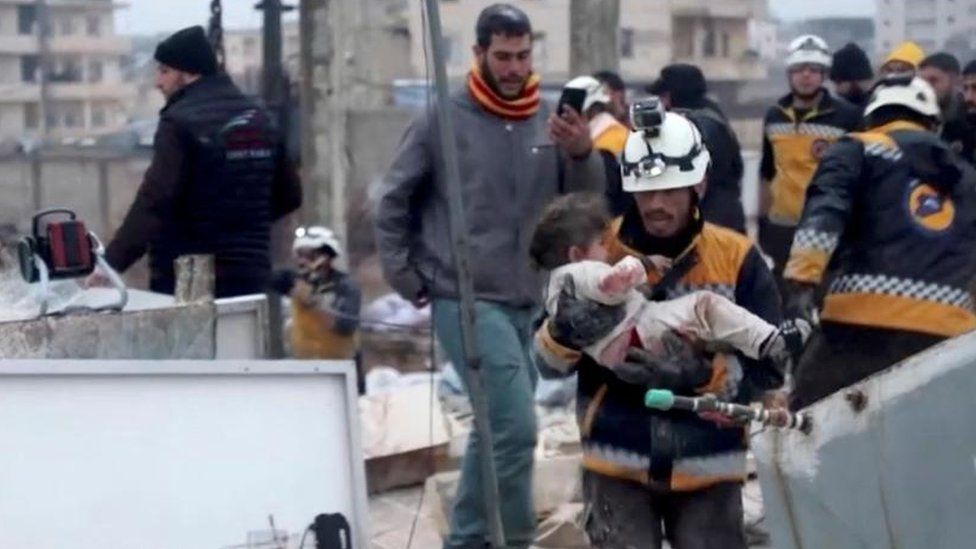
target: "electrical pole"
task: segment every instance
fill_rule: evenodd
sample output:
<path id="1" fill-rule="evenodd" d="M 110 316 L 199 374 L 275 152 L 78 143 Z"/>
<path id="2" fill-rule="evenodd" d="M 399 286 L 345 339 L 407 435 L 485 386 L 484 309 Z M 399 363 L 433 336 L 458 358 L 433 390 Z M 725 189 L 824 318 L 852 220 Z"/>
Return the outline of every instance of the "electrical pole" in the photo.
<path id="1" fill-rule="evenodd" d="M 460 304 L 461 342 L 466 369 L 467 387 L 474 414 L 475 429 L 478 436 L 481 477 L 485 511 L 491 547 L 502 548 L 506 546 L 500 515 L 498 485 L 493 452 L 493 436 L 490 423 L 489 404 L 483 389 L 483 373 L 474 329 L 475 323 L 475 303 L 472 276 L 466 240 L 467 236 L 467 225 L 465 219 L 457 148 L 451 112 L 446 65 L 446 56 L 442 34 L 438 0 L 425 0 L 435 78 L 439 142 L 447 184 L 451 245 L 456 267 Z"/>
<path id="2" fill-rule="evenodd" d="M 618 40 L 620 17 L 620 0 L 570 0 L 570 76 L 590 74 L 600 70 L 619 70 L 619 45 Z"/>

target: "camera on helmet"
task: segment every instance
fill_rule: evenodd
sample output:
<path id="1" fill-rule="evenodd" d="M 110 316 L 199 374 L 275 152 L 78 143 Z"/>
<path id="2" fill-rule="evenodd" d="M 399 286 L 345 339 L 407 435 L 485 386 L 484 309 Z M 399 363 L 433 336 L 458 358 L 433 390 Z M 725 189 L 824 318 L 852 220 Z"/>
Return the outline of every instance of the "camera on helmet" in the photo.
<path id="1" fill-rule="evenodd" d="M 632 127 L 636 130 L 643 131 L 652 136 L 658 135 L 665 118 L 665 110 L 663 105 L 659 98 L 655 96 L 651 96 L 634 102 L 631 106 L 630 111 L 630 116 Z"/>

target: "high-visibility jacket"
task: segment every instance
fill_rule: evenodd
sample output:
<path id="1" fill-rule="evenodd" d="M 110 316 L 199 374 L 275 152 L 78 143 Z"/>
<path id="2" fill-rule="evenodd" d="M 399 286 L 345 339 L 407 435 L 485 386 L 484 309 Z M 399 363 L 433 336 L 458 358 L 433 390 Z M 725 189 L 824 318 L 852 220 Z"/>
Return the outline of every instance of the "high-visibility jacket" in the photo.
<path id="1" fill-rule="evenodd" d="M 820 102 L 812 109 L 801 116 L 794 110 L 792 94 L 786 96 L 767 111 L 764 122 L 764 139 L 761 177 L 771 182 L 772 201 L 768 215 L 769 220 L 778 225 L 790 227 L 796 226 L 802 211 L 807 187 L 820 160 L 829 146 L 845 134 L 859 126 L 861 114 L 860 109 L 842 99 L 832 96 L 827 90 L 823 90 Z"/>
<path id="2" fill-rule="evenodd" d="M 822 318 L 826 321 L 951 337 L 976 328 L 968 284 L 976 272 L 976 172 L 933 133 L 911 122 L 897 121 L 843 138 L 825 155 L 807 193 L 806 204 L 783 277 L 802 283 L 819 283 L 830 259 L 837 255 L 837 274 L 826 294 Z"/>

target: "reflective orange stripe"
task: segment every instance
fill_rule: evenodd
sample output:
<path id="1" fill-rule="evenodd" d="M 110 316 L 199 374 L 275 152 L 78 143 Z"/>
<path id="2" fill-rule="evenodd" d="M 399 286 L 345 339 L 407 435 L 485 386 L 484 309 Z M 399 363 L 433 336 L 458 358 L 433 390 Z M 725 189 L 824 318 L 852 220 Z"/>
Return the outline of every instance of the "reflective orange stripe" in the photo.
<path id="1" fill-rule="evenodd" d="M 607 393 L 608 389 L 607 385 L 603 385 L 597 392 L 587 408 L 581 427 L 581 434 L 584 436 L 589 436 L 591 432 L 593 423 L 600 406 Z"/>
<path id="2" fill-rule="evenodd" d="M 861 293 L 846 293 L 842 294 L 830 294 L 826 297 L 822 317 L 826 320 L 866 326 L 894 329 L 951 337 L 976 329 L 976 316 L 968 310 L 935 302 L 890 295 Z"/>
<path id="3" fill-rule="evenodd" d="M 672 473 L 670 485 L 671 489 L 675 491 L 693 491 L 702 489 L 725 482 L 743 482 L 747 479 L 745 474 L 737 475 L 697 476 L 688 475 L 676 473 Z"/>
<path id="4" fill-rule="evenodd" d="M 808 249 L 792 251 L 784 271 L 783 278 L 790 280 L 807 283 L 819 284 L 821 281 L 830 259 L 830 255 L 824 251 Z"/>
<path id="5" fill-rule="evenodd" d="M 590 456 L 583 455 L 582 463 L 583 467 L 593 472 L 615 478 L 634 481 L 644 484 L 649 484 L 650 478 L 647 471 L 640 471 L 619 465 Z"/>

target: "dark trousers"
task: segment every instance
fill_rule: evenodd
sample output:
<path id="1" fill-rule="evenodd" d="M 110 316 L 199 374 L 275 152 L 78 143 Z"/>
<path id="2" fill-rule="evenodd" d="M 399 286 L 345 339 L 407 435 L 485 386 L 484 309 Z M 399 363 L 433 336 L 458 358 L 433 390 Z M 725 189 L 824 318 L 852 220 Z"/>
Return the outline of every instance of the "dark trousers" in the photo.
<path id="1" fill-rule="evenodd" d="M 940 336 L 890 329 L 866 327 L 826 321 L 821 324 L 821 330 L 812 337 L 794 372 L 794 388 L 790 398 L 790 408 L 797 411 L 839 390 L 849 386 L 946 339 Z"/>
<path id="2" fill-rule="evenodd" d="M 783 271 L 788 260 L 796 228 L 778 225 L 762 218 L 759 223 L 758 240 L 763 252 L 771 257 L 774 262 L 773 273 L 779 287 L 781 295 L 786 296 L 786 289 L 783 279 Z"/>
<path id="3" fill-rule="evenodd" d="M 665 492 L 654 490 L 637 483 L 613 478 L 586 471 L 582 480 L 585 504 L 585 529 L 592 547 L 599 549 L 660 549 L 665 538 L 674 549 L 743 549 L 747 547 L 743 526 L 743 511 L 740 484 L 728 482 L 692 492 Z"/>

